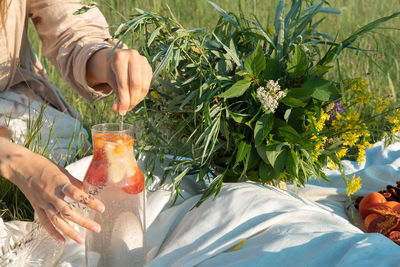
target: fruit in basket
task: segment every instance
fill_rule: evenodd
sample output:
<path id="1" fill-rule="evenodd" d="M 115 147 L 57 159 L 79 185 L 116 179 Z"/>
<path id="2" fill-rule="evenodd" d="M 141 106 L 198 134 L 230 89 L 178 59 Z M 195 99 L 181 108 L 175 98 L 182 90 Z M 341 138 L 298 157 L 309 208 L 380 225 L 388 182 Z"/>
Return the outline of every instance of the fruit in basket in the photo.
<path id="1" fill-rule="evenodd" d="M 372 221 L 367 229 L 368 233 L 379 233 L 385 235 L 387 235 L 398 226 L 400 221 L 400 217 L 399 217 L 392 215 L 385 215 L 372 220 Z"/>
<path id="2" fill-rule="evenodd" d="M 374 206 L 369 209 L 371 211 L 375 213 L 382 214 L 395 213 L 399 213 L 400 215 L 400 203 L 396 201 L 386 201 L 388 202 L 381 203 Z"/>
<path id="3" fill-rule="evenodd" d="M 389 238 L 396 243 L 400 245 L 400 231 L 393 231 L 388 235 L 388 239 Z"/>
<path id="4" fill-rule="evenodd" d="M 363 197 L 359 204 L 359 212 L 362 218 L 365 219 L 368 215 L 372 213 L 371 208 L 379 204 L 386 202 L 386 198 L 381 194 L 377 192 L 372 192 Z"/>
<path id="5" fill-rule="evenodd" d="M 354 205 L 359 211 L 359 217 L 362 217 L 367 233 L 379 233 L 384 235 L 400 246 L 400 181 L 396 181 L 396 187 L 391 185 L 387 185 L 386 189 L 371 193 L 363 197 L 360 197 L 355 200 Z"/>
<path id="6" fill-rule="evenodd" d="M 376 213 L 372 213 L 367 216 L 366 217 L 364 220 L 364 224 L 367 230 L 368 229 L 370 228 L 370 224 L 376 219 L 381 217 L 384 216 Z"/>

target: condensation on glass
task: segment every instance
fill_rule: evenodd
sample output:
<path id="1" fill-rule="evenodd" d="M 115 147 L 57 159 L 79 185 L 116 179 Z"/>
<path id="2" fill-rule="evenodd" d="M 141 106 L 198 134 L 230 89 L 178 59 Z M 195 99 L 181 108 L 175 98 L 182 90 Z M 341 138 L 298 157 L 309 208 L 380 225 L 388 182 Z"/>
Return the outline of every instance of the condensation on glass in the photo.
<path id="1" fill-rule="evenodd" d="M 94 197 L 102 201 L 105 206 L 105 212 L 101 213 L 88 209 L 87 216 L 100 224 L 102 229 L 100 233 L 86 231 L 86 239 L 85 243 L 86 253 L 86 265 L 91 267 L 130 266 L 143 266 L 145 262 L 145 203 L 144 176 L 135 158 L 133 149 L 134 143 L 133 133 L 134 127 L 129 124 L 124 124 L 123 129 L 119 129 L 119 124 L 100 124 L 92 127 L 93 157 L 84 179 L 84 190 Z"/>

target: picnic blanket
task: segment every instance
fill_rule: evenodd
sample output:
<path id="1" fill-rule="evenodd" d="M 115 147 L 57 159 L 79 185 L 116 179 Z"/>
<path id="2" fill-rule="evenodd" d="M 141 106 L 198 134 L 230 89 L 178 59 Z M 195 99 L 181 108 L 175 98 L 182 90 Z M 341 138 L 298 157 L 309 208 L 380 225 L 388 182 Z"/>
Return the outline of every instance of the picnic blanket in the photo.
<path id="1" fill-rule="evenodd" d="M 182 183 L 182 195 L 174 206 L 170 204 L 170 185 L 147 193 L 147 231 L 146 235 L 147 249 L 147 266 L 337 266 L 400 266 L 400 247 L 382 235 L 373 233 L 367 235 L 350 223 L 344 211 L 344 202 L 347 198 L 345 185 L 338 171 L 326 170 L 331 183 L 315 180 L 303 188 L 296 189 L 288 184 L 288 191 L 252 183 L 224 184 L 220 195 L 214 200 L 210 198 L 197 208 L 192 208 L 200 198 L 193 177 L 185 177 Z M 69 241 L 64 245 L 58 245 L 47 236 L 41 229 L 32 232 L 33 223 L 13 222 L 2 223 L 0 220 L 0 253 L 4 264 L 13 264 L 7 266 L 85 266 L 84 246 Z M 381 141 L 366 151 L 366 162 L 359 166 L 354 162 L 344 161 L 346 175 L 359 175 L 362 179 L 362 189 L 357 193 L 363 195 L 369 192 L 376 191 L 400 179 L 400 142 L 385 148 Z M 68 172 L 82 180 L 91 158 L 87 157 L 68 166 Z M 21 245 L 17 240 L 28 237 L 32 240 Z M 159 175 L 163 172 L 161 166 L 156 174 Z M 144 154 L 138 163 L 142 164 Z"/>

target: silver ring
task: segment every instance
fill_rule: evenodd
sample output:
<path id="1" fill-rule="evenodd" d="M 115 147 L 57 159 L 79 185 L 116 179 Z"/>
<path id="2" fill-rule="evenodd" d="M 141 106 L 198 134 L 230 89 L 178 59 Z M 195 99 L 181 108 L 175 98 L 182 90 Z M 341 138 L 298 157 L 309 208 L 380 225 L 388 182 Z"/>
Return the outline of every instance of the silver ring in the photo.
<path id="1" fill-rule="evenodd" d="M 68 183 L 66 183 L 61 187 L 60 191 L 64 194 L 65 194 L 65 190 L 68 185 Z"/>

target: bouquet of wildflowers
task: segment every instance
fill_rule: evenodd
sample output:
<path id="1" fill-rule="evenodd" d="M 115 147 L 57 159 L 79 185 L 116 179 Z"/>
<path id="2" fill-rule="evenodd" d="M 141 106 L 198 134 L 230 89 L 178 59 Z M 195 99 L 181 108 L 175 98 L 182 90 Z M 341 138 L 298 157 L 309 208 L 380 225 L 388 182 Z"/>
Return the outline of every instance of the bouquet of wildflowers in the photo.
<path id="1" fill-rule="evenodd" d="M 174 176 L 175 188 L 179 193 L 179 184 L 184 174 L 197 173 L 199 182 L 204 185 L 204 198 L 219 192 L 223 182 L 254 181 L 260 183 L 271 183 L 288 182 L 302 187 L 310 178 L 327 179 L 324 168 L 341 168 L 341 160 L 345 158 L 356 159 L 360 164 L 364 159 L 365 151 L 376 138 L 390 137 L 399 130 L 400 112 L 388 112 L 389 103 L 382 99 L 372 99 L 366 82 L 359 78 L 335 81 L 325 77 L 344 49 L 360 49 L 351 46 L 353 42 L 382 23 L 398 15 L 398 13 L 377 20 L 360 28 L 342 42 L 337 42 L 330 36 L 317 30 L 322 20 L 314 21 L 317 14 L 338 15 L 339 10 L 324 6 L 324 1 L 309 5 L 300 0 L 293 0 L 286 13 L 283 1 L 278 2 L 273 25 L 264 26 L 255 18 L 251 19 L 224 11 L 213 2 L 208 2 L 222 15 L 212 32 L 205 29 L 185 29 L 171 14 L 171 18 L 140 10 L 132 19 L 119 25 L 115 37 L 123 39 L 130 30 L 138 34 L 142 51 L 154 65 L 154 74 L 157 81 L 149 97 L 137 112 L 145 118 L 142 123 L 147 131 L 139 140 L 143 143 L 142 148 L 159 156 L 166 153 L 177 155 L 166 175 L 179 171 L 180 175 Z M 348 194 L 354 193 L 360 186 L 360 177 L 344 177 L 348 185 Z"/>

